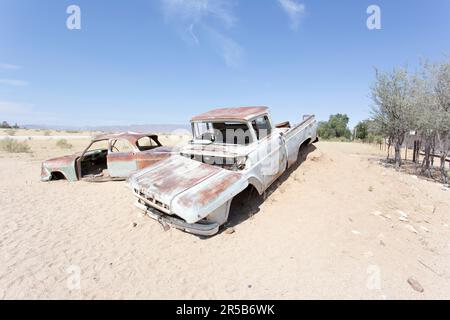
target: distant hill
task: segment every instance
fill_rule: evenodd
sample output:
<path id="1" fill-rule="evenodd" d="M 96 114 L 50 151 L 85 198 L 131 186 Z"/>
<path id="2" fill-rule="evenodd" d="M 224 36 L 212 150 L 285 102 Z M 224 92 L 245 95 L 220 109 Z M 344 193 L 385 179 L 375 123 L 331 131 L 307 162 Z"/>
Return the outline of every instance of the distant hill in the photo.
<path id="1" fill-rule="evenodd" d="M 127 125 L 105 126 L 76 126 L 40 125 L 36 125 L 30 124 L 28 125 L 23 125 L 22 127 L 30 129 L 58 130 L 85 131 L 93 131 L 116 132 L 134 131 L 139 132 L 151 132 L 170 133 L 174 131 L 185 130 L 190 131 L 190 125 L 164 124 L 155 124 L 133 125 Z"/>

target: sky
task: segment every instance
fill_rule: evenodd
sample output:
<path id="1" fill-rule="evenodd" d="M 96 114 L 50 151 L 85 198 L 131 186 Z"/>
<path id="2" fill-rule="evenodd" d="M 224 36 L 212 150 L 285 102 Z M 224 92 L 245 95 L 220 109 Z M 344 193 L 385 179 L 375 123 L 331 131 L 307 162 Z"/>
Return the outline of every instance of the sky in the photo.
<path id="1" fill-rule="evenodd" d="M 388 71 L 397 66 L 407 66 L 415 71 L 422 58 L 440 62 L 450 53 L 450 1 L 446 0 L 334 0 L 136 0 L 132 1 L 80 0 L 0 0 L 0 119 L 11 123 L 68 126 L 97 126 L 163 123 L 168 124 L 186 124 L 193 115 L 215 108 L 254 105 L 270 106 L 273 120 L 298 122 L 304 114 L 315 114 L 319 120 L 327 120 L 330 114 L 345 113 L 350 117 L 350 127 L 370 116 L 370 86 L 374 79 L 374 67 Z M 381 13 L 381 29 L 370 30 L 367 26 L 369 5 L 378 5 Z M 80 29 L 69 29 L 66 23 L 74 21 L 67 9 L 71 4 L 80 7 Z"/>

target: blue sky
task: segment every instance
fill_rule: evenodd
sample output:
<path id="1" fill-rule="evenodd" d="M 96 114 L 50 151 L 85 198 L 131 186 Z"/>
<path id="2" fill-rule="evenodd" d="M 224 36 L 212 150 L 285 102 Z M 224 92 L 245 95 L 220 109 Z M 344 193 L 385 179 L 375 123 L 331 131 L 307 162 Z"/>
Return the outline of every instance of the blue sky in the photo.
<path id="1" fill-rule="evenodd" d="M 450 0 L 398 0 L 394 1 L 364 0 L 156 0 L 113 1 L 99 0 L 27 0 L 0 0 L 0 119 L 21 124 L 81 125 L 101 125 L 166 123 L 185 124 L 193 115 L 216 107 L 250 105 L 268 105 L 276 121 L 300 119 L 301 115 L 313 113 L 320 119 L 327 119 L 331 113 L 348 113 L 352 127 L 358 121 L 368 117 L 370 108 L 369 86 L 373 79 L 375 66 L 385 70 L 406 64 L 413 70 L 422 58 L 441 61 L 450 51 Z M 367 7 L 376 3 L 381 9 L 382 30 L 369 30 L 366 25 Z M 70 30 L 66 28 L 67 7 L 73 3 L 81 8 L 81 30 Z"/>

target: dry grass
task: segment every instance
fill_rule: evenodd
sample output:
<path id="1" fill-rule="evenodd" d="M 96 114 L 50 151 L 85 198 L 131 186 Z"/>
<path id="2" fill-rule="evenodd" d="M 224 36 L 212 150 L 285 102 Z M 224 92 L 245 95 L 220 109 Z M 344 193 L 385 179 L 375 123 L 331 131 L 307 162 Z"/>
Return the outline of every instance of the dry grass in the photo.
<path id="1" fill-rule="evenodd" d="M 9 153 L 31 153 L 31 149 L 29 145 L 25 142 L 22 142 L 7 138 L 1 141 L 0 142 L 0 149 Z"/>
<path id="2" fill-rule="evenodd" d="M 70 149 L 74 146 L 72 144 L 68 143 L 66 139 L 61 139 L 56 142 L 56 146 L 62 149 Z"/>
<path id="3" fill-rule="evenodd" d="M 411 175 L 419 177 L 423 179 L 440 183 L 443 183 L 442 175 L 438 167 L 433 166 L 428 170 L 423 173 L 422 168 L 421 162 L 415 163 L 410 160 L 403 160 L 402 165 L 398 170 L 399 171 Z M 378 162 L 385 167 L 395 168 L 395 162 L 391 159 L 387 161 L 384 159 Z M 450 178 L 450 172 L 447 172 L 447 174 Z"/>

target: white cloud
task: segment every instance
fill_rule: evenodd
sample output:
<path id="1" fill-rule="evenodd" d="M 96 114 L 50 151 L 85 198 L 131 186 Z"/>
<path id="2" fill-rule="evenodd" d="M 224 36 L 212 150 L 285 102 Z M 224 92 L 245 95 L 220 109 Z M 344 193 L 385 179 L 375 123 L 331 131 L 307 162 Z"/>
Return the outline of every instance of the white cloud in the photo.
<path id="1" fill-rule="evenodd" d="M 305 5 L 296 1 L 297 0 L 277 0 L 280 5 L 285 12 L 288 16 L 290 20 L 292 29 L 297 31 L 300 24 L 301 19 L 305 11 Z"/>
<path id="2" fill-rule="evenodd" d="M 13 86 L 27 86 L 28 84 L 28 82 L 22 80 L 6 79 L 0 79 L 0 84 L 8 85 Z"/>
<path id="3" fill-rule="evenodd" d="M 219 53 L 223 58 L 227 66 L 231 67 L 235 67 L 239 66 L 241 62 L 244 55 L 244 49 L 235 41 L 231 38 L 226 36 L 215 30 L 210 28 L 205 28 L 214 46 L 217 47 Z"/>
<path id="4" fill-rule="evenodd" d="M 189 27 L 189 31 L 192 38 L 196 44 L 199 44 L 199 40 L 194 31 L 194 24 L 191 24 Z"/>
<path id="5" fill-rule="evenodd" d="M 22 67 L 18 65 L 4 63 L 0 63 L 0 69 L 13 70 L 21 69 Z"/>
<path id="6" fill-rule="evenodd" d="M 228 66 L 234 66 L 238 65 L 243 55 L 243 48 L 235 41 L 230 37 L 226 35 L 226 31 L 232 28 L 235 24 L 237 20 L 232 10 L 234 1 L 228 0 L 161 0 L 164 14 L 167 22 L 176 26 L 182 33 L 184 39 L 187 35 L 191 42 L 199 46 L 205 39 L 211 43 L 217 48 Z"/>
<path id="7" fill-rule="evenodd" d="M 236 19 L 232 11 L 232 2 L 228 0 L 162 0 L 164 13 L 165 13 L 166 19 L 173 20 L 173 19 L 191 24 L 201 23 L 210 18 L 216 20 L 228 28 L 233 26 Z"/>

